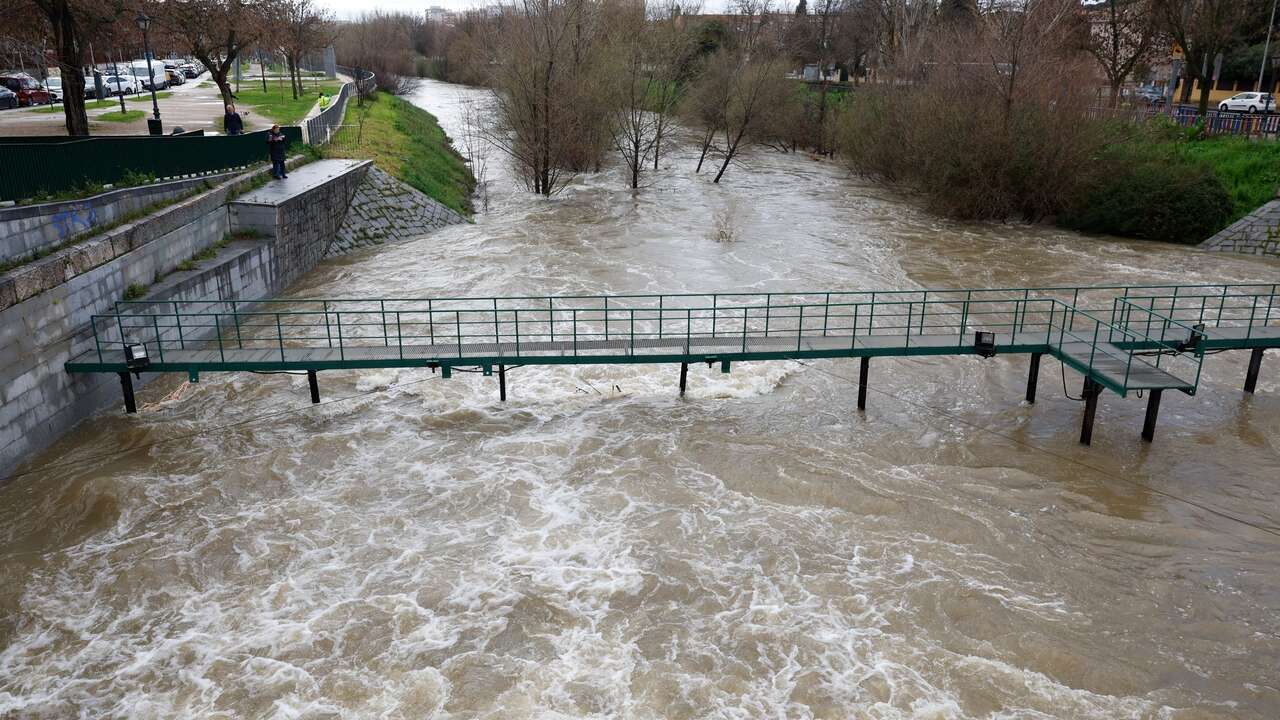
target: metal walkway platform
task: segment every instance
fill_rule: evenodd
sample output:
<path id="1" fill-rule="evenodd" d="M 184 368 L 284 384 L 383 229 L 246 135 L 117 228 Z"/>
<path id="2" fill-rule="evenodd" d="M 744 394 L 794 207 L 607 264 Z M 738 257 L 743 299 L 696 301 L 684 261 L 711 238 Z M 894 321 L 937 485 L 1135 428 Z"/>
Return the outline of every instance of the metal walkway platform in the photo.
<path id="1" fill-rule="evenodd" d="M 487 375 L 497 369 L 504 400 L 506 367 L 540 364 L 680 363 L 682 393 L 689 362 L 718 362 L 725 373 L 737 361 L 861 357 L 859 408 L 864 407 L 869 358 L 884 356 L 1028 354 L 1033 360 L 1026 399 L 1033 401 L 1040 356 L 1047 354 L 1084 375 L 1087 423 L 1081 441 L 1089 442 L 1097 394 L 1106 388 L 1123 397 L 1140 390 L 1149 393 L 1148 420 L 1143 436 L 1150 440 L 1162 390 L 1196 393 L 1205 350 L 1253 350 L 1246 390 L 1253 392 L 1264 348 L 1280 346 L 1280 298 L 1275 284 L 688 295 L 654 295 L 326 300 L 120 302 L 112 314 L 92 318 L 93 349 L 66 364 L 68 372 L 119 372 L 129 408 L 133 403 L 128 372 L 186 372 L 195 380 L 202 372 L 308 370 L 314 400 L 319 399 L 315 372 L 340 368 L 433 367 L 447 377 L 454 366 L 480 367 Z M 125 349 L 147 360 L 130 362 Z"/>

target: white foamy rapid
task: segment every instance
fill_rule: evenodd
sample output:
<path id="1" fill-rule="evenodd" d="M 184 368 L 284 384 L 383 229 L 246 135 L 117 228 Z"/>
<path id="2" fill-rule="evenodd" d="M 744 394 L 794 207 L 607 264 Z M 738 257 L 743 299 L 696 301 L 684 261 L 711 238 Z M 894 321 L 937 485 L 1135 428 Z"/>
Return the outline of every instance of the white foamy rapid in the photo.
<path id="1" fill-rule="evenodd" d="M 422 369 L 320 373 L 325 405 L 310 407 L 303 377 L 236 374 L 148 385 L 139 416 L 108 410 L 31 464 L 33 470 L 0 490 L 0 718 L 874 718 L 878 719 L 1275 718 L 1280 704 L 1280 546 L 1275 537 L 1173 499 L 1179 497 L 1261 525 L 1277 526 L 1280 406 L 1271 359 L 1256 397 L 1241 399 L 1242 357 L 1210 357 L 1198 396 L 1166 398 L 1155 445 L 1138 442 L 1142 401 L 1103 397 L 1093 448 L 1076 446 L 1079 407 L 1058 390 L 1057 366 L 1047 361 L 1035 406 L 1022 405 L 1025 358 L 874 360 L 868 412 L 856 412 L 855 362 L 743 363 L 729 373 L 694 365 L 682 400 L 675 366 L 521 367 L 509 373 L 510 402 L 498 403 L 496 379 L 461 373 L 446 381 Z M 747 290 L 819 290 L 1275 279 L 1275 263 L 1029 227 L 948 224 L 826 162 L 756 151 L 713 186 L 681 149 L 635 194 L 613 172 L 576 180 L 563 195 L 546 201 L 516 189 L 500 157 L 489 157 L 490 206 L 473 224 L 326 263 L 289 292 L 297 297 Z M 482 92 L 426 82 L 414 97 L 459 137 L 462 101 Z"/>

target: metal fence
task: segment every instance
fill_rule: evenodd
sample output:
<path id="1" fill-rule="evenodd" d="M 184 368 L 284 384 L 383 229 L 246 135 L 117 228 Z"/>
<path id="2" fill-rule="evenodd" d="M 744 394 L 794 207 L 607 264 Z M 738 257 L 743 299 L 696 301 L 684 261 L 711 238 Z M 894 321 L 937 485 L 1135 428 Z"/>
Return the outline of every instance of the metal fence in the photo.
<path id="1" fill-rule="evenodd" d="M 1090 107 L 1087 114 L 1093 119 L 1110 119 L 1136 123 L 1148 122 L 1157 117 L 1164 117 L 1183 127 L 1190 127 L 1199 123 L 1203 123 L 1205 133 L 1213 136 L 1224 135 L 1275 139 L 1280 132 L 1280 114 L 1261 114 L 1208 110 L 1202 117 L 1198 112 L 1198 108 L 1193 106 L 1177 105 L 1168 108 L 1151 107 L 1153 106 L 1120 108 Z"/>
<path id="2" fill-rule="evenodd" d="M 1031 288 L 868 292 L 504 297 L 407 299 L 397 298 L 311 300 L 118 302 L 113 314 L 93 317 L 94 350 L 85 357 L 109 364 L 125 344 L 142 344 L 162 363 L 260 369 L 261 364 L 374 367 L 429 362 L 452 364 L 499 362 L 531 364 L 613 362 L 659 362 L 689 356 L 740 359 L 890 355 L 966 354 L 974 351 L 974 331 L 995 333 L 995 342 L 1007 352 L 1049 352 L 1120 394 L 1143 388 L 1174 387 L 1195 391 L 1205 348 L 1192 342 L 1197 334 L 1220 347 L 1250 346 L 1250 338 L 1277 338 L 1280 314 L 1275 285 L 1108 288 Z"/>
<path id="3" fill-rule="evenodd" d="M 153 177 L 157 180 L 187 178 L 245 168 L 267 160 L 266 131 L 235 136 L 98 136 L 53 143 L 39 141 L 0 143 L 0 200 L 16 200 L 56 194 L 96 185 L 117 184 L 131 176 Z M 282 128 L 290 143 L 302 143 L 302 131 L 298 126 Z"/>
<path id="4" fill-rule="evenodd" d="M 340 71 L 357 79 L 343 85 L 340 91 L 326 109 L 314 117 L 306 121 L 308 143 L 313 146 L 323 145 L 329 143 L 342 125 L 348 101 L 357 93 L 366 94 L 371 91 L 375 78 L 374 73 L 367 71 L 359 71 L 339 65 Z"/>

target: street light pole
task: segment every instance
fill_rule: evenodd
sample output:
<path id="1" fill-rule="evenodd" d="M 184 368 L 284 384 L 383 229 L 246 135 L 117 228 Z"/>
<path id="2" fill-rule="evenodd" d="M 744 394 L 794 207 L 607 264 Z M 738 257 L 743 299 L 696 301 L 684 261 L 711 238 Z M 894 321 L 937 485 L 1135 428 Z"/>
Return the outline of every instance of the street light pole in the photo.
<path id="1" fill-rule="evenodd" d="M 140 12 L 135 21 L 142 32 L 144 45 L 144 53 L 147 63 L 150 90 L 153 103 L 153 119 L 148 119 L 148 127 L 150 135 L 162 135 L 163 133 L 155 87 L 155 79 L 153 71 L 149 46 L 148 31 L 151 20 L 146 14 Z"/>
<path id="2" fill-rule="evenodd" d="M 1255 88 L 1255 92 L 1261 92 L 1264 73 L 1267 63 L 1269 48 L 1269 44 L 1273 27 L 1274 27 L 1277 4 L 1277 0 L 1273 0 L 1273 5 L 1267 31 L 1266 41 L 1265 41 L 1257 84 Z"/>

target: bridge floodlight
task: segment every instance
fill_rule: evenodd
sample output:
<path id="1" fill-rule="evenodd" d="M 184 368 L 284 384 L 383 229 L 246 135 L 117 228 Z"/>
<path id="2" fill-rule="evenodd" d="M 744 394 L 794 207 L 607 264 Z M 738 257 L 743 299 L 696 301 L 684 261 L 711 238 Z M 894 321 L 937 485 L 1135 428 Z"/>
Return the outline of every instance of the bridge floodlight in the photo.
<path id="1" fill-rule="evenodd" d="M 996 353 L 996 336 L 994 332 L 982 331 L 975 331 L 974 350 L 980 356 L 986 358 L 993 357 Z"/>
<path id="2" fill-rule="evenodd" d="M 150 366 L 150 359 L 147 353 L 145 344 L 130 344 L 125 346 L 125 353 L 126 367 L 136 374 Z"/>

